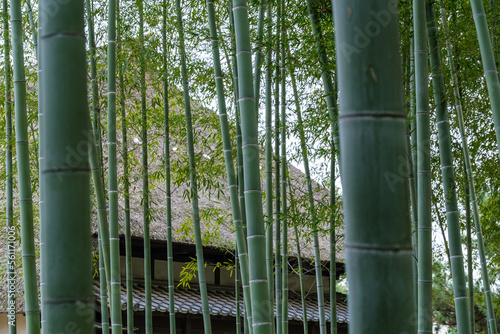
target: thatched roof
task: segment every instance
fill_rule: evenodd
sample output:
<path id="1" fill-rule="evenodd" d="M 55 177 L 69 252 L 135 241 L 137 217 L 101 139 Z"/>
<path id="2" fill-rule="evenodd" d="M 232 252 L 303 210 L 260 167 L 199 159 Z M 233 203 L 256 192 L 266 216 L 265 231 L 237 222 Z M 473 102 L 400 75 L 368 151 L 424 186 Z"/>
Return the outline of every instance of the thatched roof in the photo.
<path id="1" fill-rule="evenodd" d="M 206 245 L 230 249 L 234 249 L 235 241 L 222 147 L 218 117 L 217 114 L 198 105 L 193 105 L 193 124 L 195 132 L 200 214 L 203 239 Z M 171 125 L 172 219 L 174 242 L 192 243 L 194 239 L 191 215 L 190 188 L 188 164 L 185 141 L 184 116 L 173 99 L 170 118 Z M 164 162 L 164 145 L 162 111 L 152 106 L 153 111 L 149 126 L 148 139 L 149 146 L 150 206 L 150 232 L 152 240 L 166 240 L 166 200 Z M 308 212 L 306 186 L 304 174 L 297 168 L 289 164 L 290 185 L 289 204 L 289 251 L 291 256 L 296 256 L 297 244 L 292 226 L 297 225 L 299 230 L 301 251 L 304 258 L 313 260 L 312 237 L 312 227 Z M 141 146 L 140 141 L 140 124 L 131 117 L 128 126 L 128 136 L 130 164 L 130 204 L 131 232 L 134 237 L 143 237 L 142 185 L 140 159 Z M 329 261 L 329 192 L 317 183 L 313 182 L 314 196 L 319 219 L 320 251 L 323 261 Z M 124 235 L 123 167 L 119 168 L 119 195 L 119 214 L 120 234 Z M 343 241 L 343 229 L 339 226 L 336 230 L 337 238 L 336 262 L 344 262 Z M 22 273 L 20 269 L 16 285 L 18 298 L 18 310 L 23 310 L 22 299 L 23 286 L 21 277 Z M 0 312 L 4 312 L 6 304 L 6 284 L 0 284 Z M 97 234 L 97 217 L 95 207 L 93 211 L 92 233 Z M 6 244 L 3 233 L 0 237 L 0 253 L 5 254 Z M 0 279 L 6 274 L 5 261 L 0 262 Z M 262 189 L 265 190 L 263 160 L 261 169 Z M 104 166 L 107 167 L 107 149 L 103 145 Z M 123 159 L 120 145 L 118 152 L 120 166 Z M 38 239 L 38 226 L 35 226 L 35 238 Z M 118 142 L 122 137 L 118 129 Z M 20 259 L 20 245 L 18 245 L 18 253 Z M 34 204 L 38 202 L 34 195 Z"/>

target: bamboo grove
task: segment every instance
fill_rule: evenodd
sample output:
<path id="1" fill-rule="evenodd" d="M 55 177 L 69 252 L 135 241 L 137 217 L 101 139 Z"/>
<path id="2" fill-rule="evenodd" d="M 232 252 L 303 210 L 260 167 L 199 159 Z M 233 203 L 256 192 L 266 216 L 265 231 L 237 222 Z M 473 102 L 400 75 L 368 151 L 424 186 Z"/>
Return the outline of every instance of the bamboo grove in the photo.
<path id="1" fill-rule="evenodd" d="M 348 296 L 348 333 L 431 333 L 446 329 L 460 334 L 497 333 L 500 232 L 500 74 L 500 2 L 492 0 L 336 0 L 205 0 L 107 0 L 28 1 L 2 0 L 1 121 L 1 234 L 0 295 L 5 292 L 5 308 L 26 315 L 8 323 L 9 333 L 64 333 L 68 332 L 95 333 L 97 322 L 101 333 L 133 333 L 138 314 L 134 306 L 134 272 L 143 272 L 144 308 L 139 322 L 147 334 L 157 332 L 153 310 L 154 266 L 152 247 L 157 220 L 165 232 L 169 334 L 180 330 L 176 315 L 175 244 L 180 235 L 195 246 L 194 266 L 204 333 L 220 332 L 210 305 L 205 246 L 214 245 L 233 255 L 231 270 L 237 312 L 234 333 L 291 334 L 289 311 L 292 298 L 300 299 L 302 332 L 310 332 L 309 313 L 316 313 L 318 333 L 337 333 L 337 302 L 341 292 Z M 172 222 L 180 216 L 174 194 L 180 192 L 191 208 L 179 227 Z M 135 268 L 133 235 L 142 235 L 143 268 Z M 204 210 L 205 199 L 229 203 L 223 212 Z M 314 294 L 305 289 L 305 264 L 314 276 Z M 216 232 L 223 223 L 231 227 L 231 241 Z M 99 286 L 100 319 L 96 320 L 95 286 Z M 300 294 L 290 290 L 290 277 L 298 277 Z M 298 188 L 293 179 L 297 166 L 301 170 Z M 345 267 L 345 276 L 337 280 L 337 272 Z M 305 299 L 316 301 L 312 311 Z"/>

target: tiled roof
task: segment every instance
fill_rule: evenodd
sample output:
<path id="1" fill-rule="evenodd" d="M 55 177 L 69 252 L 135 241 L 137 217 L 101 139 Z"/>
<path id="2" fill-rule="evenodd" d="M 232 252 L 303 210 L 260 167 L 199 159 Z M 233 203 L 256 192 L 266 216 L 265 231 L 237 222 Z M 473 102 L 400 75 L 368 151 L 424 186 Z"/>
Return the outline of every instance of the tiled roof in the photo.
<path id="1" fill-rule="evenodd" d="M 215 316 L 229 316 L 236 317 L 235 293 L 221 290 L 209 290 L 208 293 L 210 313 Z M 202 314 L 202 308 L 199 290 L 193 289 L 175 288 L 175 312 L 185 314 Z M 162 286 L 154 285 L 152 288 L 152 312 L 168 312 L 169 307 L 168 290 L 167 286 Z M 133 291 L 134 311 L 145 311 L 145 292 L 144 285 L 140 284 L 134 284 Z M 288 320 L 302 321 L 302 307 L 301 300 L 293 297 L 289 299 Z M 307 315 L 308 321 L 312 321 L 319 322 L 319 317 L 317 300 L 313 298 L 307 298 Z M 341 301 L 337 301 L 337 323 L 348 323 L 348 317 L 347 304 Z M 122 309 L 125 310 L 127 306 L 126 299 L 126 286 L 122 284 L 121 289 Z M 328 300 L 325 300 L 326 316 L 327 323 L 331 318 L 329 310 L 330 304 Z M 99 286 L 97 282 L 94 286 L 94 294 L 99 301 Z M 243 313 L 243 303 L 240 301 L 240 309 L 242 315 Z"/>

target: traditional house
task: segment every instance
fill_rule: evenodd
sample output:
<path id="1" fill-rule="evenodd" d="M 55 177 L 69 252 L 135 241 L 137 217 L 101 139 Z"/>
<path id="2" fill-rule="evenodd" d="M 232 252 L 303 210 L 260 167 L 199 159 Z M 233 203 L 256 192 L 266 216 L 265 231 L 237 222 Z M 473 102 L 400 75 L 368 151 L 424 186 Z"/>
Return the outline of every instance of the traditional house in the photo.
<path id="1" fill-rule="evenodd" d="M 199 190 L 199 201 L 210 308 L 214 333 L 236 333 L 236 294 L 242 293 L 235 291 L 234 258 L 235 240 L 225 176 L 223 153 L 220 144 L 217 114 L 197 106 L 193 119 L 198 138 L 212 138 L 196 143 Z M 171 115 L 172 129 L 178 128 L 172 132 L 172 210 L 174 265 L 176 325 L 179 333 L 203 333 L 200 297 L 196 277 L 191 264 L 196 258 L 192 225 L 187 157 L 183 144 L 183 116 L 174 109 Z M 301 247 L 306 297 L 308 327 L 311 333 L 319 332 L 315 276 L 311 232 L 312 228 L 307 213 L 307 198 L 304 175 L 296 168 L 289 165 L 290 182 L 289 205 L 289 227 L 297 225 L 299 240 L 296 240 L 294 230 L 289 228 L 289 324 L 291 333 L 299 333 L 303 330 L 298 269 L 297 246 Z M 162 132 L 154 124 L 149 135 L 150 153 L 150 214 L 153 317 L 154 333 L 169 333 L 166 246 L 166 198 L 163 174 L 163 145 Z M 142 188 L 140 166 L 134 165 L 135 159 L 130 159 L 133 172 L 130 176 L 130 208 L 132 243 L 132 264 L 134 311 L 134 328 L 136 333 L 144 333 L 144 258 L 141 196 Z M 319 227 L 327 321 L 330 321 L 329 302 L 329 251 L 330 243 L 327 219 Z M 126 327 L 125 253 L 123 191 L 119 189 L 120 217 L 120 252 L 121 258 L 123 323 Z M 348 314 L 345 295 L 337 294 L 336 310 L 339 333 L 347 333 Z M 328 192 L 315 182 L 314 193 L 319 217 L 328 217 Z M 0 333 L 6 331 L 8 319 L 6 284 L 0 284 Z M 129 155 L 138 157 L 141 149 L 137 124 L 129 124 Z M 336 278 L 344 273 L 342 242 L 342 228 L 337 228 Z M 16 287 L 18 298 L 18 333 L 23 333 L 24 322 L 22 297 L 22 280 L 18 277 Z M 94 282 L 96 302 L 96 330 L 100 332 L 101 317 L 99 281 L 97 276 Z M 96 212 L 94 212 L 93 230 L 95 251 L 97 255 L 97 235 Z M 240 295 L 240 314 L 244 314 Z M 1 237 L 0 249 L 6 247 Z M 3 261 L 0 265 L 0 274 L 5 265 Z M 244 318 L 239 321 L 244 329 Z"/>

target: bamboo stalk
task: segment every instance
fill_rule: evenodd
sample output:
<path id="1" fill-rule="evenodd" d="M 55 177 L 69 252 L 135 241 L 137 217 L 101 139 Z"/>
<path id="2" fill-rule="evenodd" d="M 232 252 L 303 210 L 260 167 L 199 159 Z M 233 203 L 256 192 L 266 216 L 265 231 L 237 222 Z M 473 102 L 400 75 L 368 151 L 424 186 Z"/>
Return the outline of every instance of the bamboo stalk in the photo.
<path id="1" fill-rule="evenodd" d="M 241 121 L 240 109 L 237 102 L 239 99 L 239 91 L 237 83 L 238 81 L 238 74 L 235 39 L 234 28 L 234 19 L 232 11 L 232 1 L 228 0 L 228 4 L 230 27 L 232 42 L 233 66 L 232 70 L 233 74 L 233 82 L 236 105 L 236 119 L 237 151 L 237 176 L 239 203 L 242 220 L 241 222 L 245 238 L 247 237 L 246 216 L 246 206 L 244 196 L 244 174 L 243 161 L 242 144 Z M 247 320 L 251 315 L 251 310 L 246 310 L 246 314 Z"/>
<path id="2" fill-rule="evenodd" d="M 441 58 L 437 36 L 437 27 L 433 2 L 428 2 L 426 7 L 427 27 L 431 60 L 431 71 L 433 79 L 434 95 L 434 99 L 436 106 L 436 115 L 438 131 L 441 167 L 444 189 L 450 251 L 451 268 L 452 272 L 456 314 L 458 333 L 470 334 L 470 324 L 467 295 L 465 274 L 463 258 L 458 207 L 452 154 L 450 128 L 447 110 L 447 103 L 445 94 L 444 77 L 442 71 Z"/>
<path id="3" fill-rule="evenodd" d="M 480 258 L 482 281 L 483 279 L 483 288 L 485 292 L 485 302 L 487 311 L 488 327 L 491 334 L 496 334 L 496 321 L 493 308 L 488 274 L 484 248 L 484 244 L 482 234 L 481 220 L 476 197 L 475 184 L 467 143 L 468 137 L 465 129 L 460 92 L 458 86 L 458 75 L 455 70 L 452 47 L 449 41 L 449 32 L 445 8 L 442 0 L 440 0 L 441 14 L 441 18 L 443 22 L 443 27 L 445 31 L 447 44 L 448 62 L 451 70 L 454 89 L 455 104 L 461 137 L 462 151 L 466 169 L 473 216 L 475 225 L 478 250 Z M 476 24 L 481 26 L 486 23 L 480 20 Z"/>
<path id="4" fill-rule="evenodd" d="M 321 40 L 322 35 L 316 10 L 312 1 L 308 0 L 308 5 L 310 22 L 314 37 L 322 72 L 322 76 L 326 98 L 327 106 L 332 122 L 332 136 L 334 136 L 334 143 L 338 150 L 338 139 L 336 136 L 338 129 L 336 125 L 337 113 L 335 90 L 331 74 L 328 68 L 328 60 L 325 48 Z M 320 333 L 327 333 L 326 324 L 323 281 L 321 265 L 321 259 L 319 251 L 319 240 L 317 226 L 319 222 L 315 211 L 312 185 L 306 148 L 305 137 L 302 132 L 301 137 L 302 156 L 304 163 L 308 191 L 309 207 L 312 221 L 314 225 L 313 232 L 313 238 L 315 254 L 315 265 L 319 313 L 320 317 Z M 334 226 L 334 215 L 333 213 L 335 201 L 335 152 L 332 148 L 331 163 L 331 175 L 333 179 L 330 192 L 332 213 L 331 222 Z M 330 235 L 330 240 L 335 240 L 335 235 Z M 332 324 L 337 322 L 331 319 Z M 336 320 L 336 315 L 331 318 Z M 329 298 L 333 299 L 332 294 Z M 333 249 L 335 245 L 330 246 Z M 332 261 L 335 262 L 335 257 Z M 333 304 L 336 304 L 334 299 Z M 334 227 L 332 232 L 334 233 Z"/>
<path id="5" fill-rule="evenodd" d="M 235 257 L 235 272 L 234 270 L 235 278 L 235 293 L 236 315 L 236 332 L 237 334 L 241 334 L 241 324 L 240 303 L 240 287 L 239 272 L 238 268 L 239 264 L 238 255 L 238 251 L 236 248 Z"/>
<path id="6" fill-rule="evenodd" d="M 236 127 L 237 163 L 237 175 L 238 197 L 241 222 L 244 238 L 247 239 L 246 222 L 246 208 L 244 196 L 243 158 L 242 151 L 242 142 L 240 114 L 240 110 L 238 102 L 239 98 L 238 79 L 238 75 L 234 29 L 234 20 L 232 10 L 232 0 L 228 0 L 228 12 L 230 27 L 232 63 L 227 56 L 227 61 L 232 64 L 232 78 L 234 93 L 235 105 Z M 247 332 L 252 330 L 252 312 L 251 307 L 247 309 L 247 304 L 244 302 L 244 331 Z M 248 286 L 243 287 L 249 291 L 250 287 L 248 283 Z"/>
<path id="7" fill-rule="evenodd" d="M 417 145 L 418 149 L 417 160 L 417 168 L 418 182 L 417 186 L 418 206 L 418 322 L 418 330 L 424 332 L 432 331 L 432 247 L 431 192 L 430 147 L 430 121 L 428 83 L 427 46 L 425 27 L 426 17 L 424 0 L 413 0 L 415 56 L 416 120 L 417 124 Z"/>
<path id="8" fill-rule="evenodd" d="M 144 246 L 144 272 L 145 294 L 145 328 L 146 334 L 153 334 L 152 311 L 152 288 L 151 281 L 152 277 L 151 268 L 150 224 L 149 201 L 148 155 L 147 117 L 146 86 L 146 73 L 145 56 L 144 33 L 144 13 L 143 0 L 137 1 L 139 16 L 139 35 L 140 53 L 139 57 L 140 61 L 140 87 L 141 109 L 141 125 L 142 159 L 141 167 L 143 184 L 142 194 L 143 216 Z"/>
<path id="9" fill-rule="evenodd" d="M 33 44 L 35 52 L 38 58 L 38 43 L 37 28 L 34 21 L 33 14 L 33 8 L 30 0 L 26 0 L 27 11 L 28 13 L 28 18 L 32 35 Z"/>
<path id="10" fill-rule="evenodd" d="M 5 123 L 6 135 L 5 139 L 6 145 L 5 165 L 6 183 L 5 189 L 6 207 L 7 250 L 7 295 L 8 309 L 9 313 L 14 315 L 13 319 L 9 316 L 8 321 L 9 334 L 17 334 L 16 313 L 17 315 L 15 278 L 16 274 L 15 251 L 17 247 L 16 243 L 15 228 L 13 216 L 13 185 L 12 126 L 12 84 L 10 54 L 10 40 L 8 2 L 4 0 L 2 2 L 4 49 L 4 69 L 5 99 Z"/>
<path id="11" fill-rule="evenodd" d="M 417 130 L 416 111 L 415 62 L 415 55 L 414 50 L 415 46 L 413 34 L 413 25 L 410 27 L 412 35 L 410 45 L 410 78 L 410 112 L 411 120 L 409 140 L 410 147 L 408 151 L 412 153 L 409 155 L 410 163 L 410 193 L 412 206 L 412 216 L 413 226 L 412 238 L 414 277 L 414 286 L 416 309 L 418 308 L 418 228 L 418 196 L 417 187 L 418 183 L 417 160 L 418 149 L 417 148 Z"/>
<path id="12" fill-rule="evenodd" d="M 89 121 L 89 128 L 91 131 L 89 143 L 89 159 L 97 204 L 98 220 L 99 254 L 99 266 L 101 266 L 101 261 L 104 268 L 104 273 L 99 272 L 100 286 L 101 309 L 103 332 L 109 333 L 108 300 L 108 294 L 111 289 L 109 280 L 110 272 L 110 260 L 109 227 L 107 219 L 107 210 L 102 177 L 102 170 L 101 166 L 102 157 L 99 152 L 100 147 L 96 144 L 99 142 L 100 134 L 95 131 Z M 92 108 L 94 112 L 94 125 L 99 127 L 98 114 L 95 109 L 98 108 L 98 90 L 96 78 L 95 51 L 91 52 L 90 62 L 91 72 L 92 98 Z M 87 25 L 89 32 L 89 49 L 95 49 L 93 21 L 90 1 L 86 0 L 85 4 L 87 12 Z"/>
<path id="13" fill-rule="evenodd" d="M 203 321 L 205 334 L 211 334 L 212 331 L 211 326 L 205 272 L 204 264 L 203 247 L 201 237 L 201 233 L 198 202 L 198 190 L 196 176 L 194 149 L 194 142 L 192 126 L 192 120 L 188 78 L 186 60 L 184 37 L 184 31 L 183 26 L 180 0 L 176 0 L 177 25 L 179 36 L 179 45 L 181 62 L 182 82 L 184 94 L 185 112 L 188 151 L 191 188 L 191 198 L 194 230 L 196 246 L 196 251 L 198 270 L 198 274 L 202 304 Z"/>
<path id="14" fill-rule="evenodd" d="M 99 254 L 98 252 L 99 257 L 98 261 L 99 269 L 100 291 L 101 314 L 101 318 L 102 334 L 109 334 L 109 323 L 108 300 L 108 290 L 107 286 L 108 282 L 105 269 L 104 263 L 104 259 L 103 246 L 102 248 L 103 241 L 101 237 L 101 232 L 100 234 L 98 230 L 98 246 Z"/>
<path id="15" fill-rule="evenodd" d="M 29 152 L 27 127 L 26 86 L 24 63 L 23 36 L 21 5 L 21 0 L 10 0 L 10 12 L 12 32 L 13 75 L 14 89 L 15 131 L 19 197 L 21 228 L 22 264 L 23 271 L 24 293 L 26 320 L 26 328 L 29 333 L 40 333 L 40 309 L 38 303 L 38 290 L 36 276 L 36 261 L 34 239 L 32 194 L 31 185 Z"/>
<path id="16" fill-rule="evenodd" d="M 125 66 L 122 62 L 123 60 L 121 35 L 122 31 L 121 25 L 122 21 L 120 14 L 120 2 L 117 0 L 117 19 L 118 25 L 117 48 L 120 66 L 119 75 L 119 87 L 122 135 L 122 156 L 123 160 L 124 212 L 125 234 L 125 251 L 126 273 L 126 292 L 127 308 L 126 312 L 127 324 L 127 334 L 133 334 L 134 330 L 134 313 L 132 267 L 131 223 L 130 220 L 130 184 L 129 179 L 128 144 L 127 121 L 124 72 L 125 72 Z"/>
<path id="17" fill-rule="evenodd" d="M 99 89 L 97 79 L 96 51 L 95 38 L 94 26 L 92 9 L 94 4 L 89 0 L 85 0 L 85 4 L 87 13 L 88 41 L 90 54 L 90 74 L 91 98 L 92 102 L 91 106 L 91 110 L 93 117 L 93 126 L 95 137 L 98 158 L 101 166 L 103 162 L 100 115 L 99 98 Z M 107 271 L 109 275 L 109 267 L 107 266 Z M 101 169 L 101 176 L 104 176 Z M 109 241 L 107 246 L 109 249 Z"/>
<path id="18" fill-rule="evenodd" d="M 260 0 L 259 3 L 258 21 L 257 28 L 257 35 L 255 57 L 254 80 L 254 88 L 256 112 L 258 118 L 259 112 L 259 106 L 261 78 L 262 56 L 262 46 L 263 34 L 264 20 L 266 9 L 267 0 Z"/>
<path id="19" fill-rule="evenodd" d="M 280 182 L 281 188 L 281 197 L 282 231 L 282 311 L 282 334 L 288 334 L 288 218 L 287 193 L 286 189 L 287 175 L 286 133 L 286 65 L 285 63 L 287 38 L 286 34 L 285 19 L 285 0 L 280 1 L 281 11 L 282 14 L 280 18 L 281 20 L 281 76 L 280 80 L 281 86 L 281 109 L 280 114 L 281 120 L 280 124 L 281 138 L 281 152 L 280 156 L 281 160 L 281 178 Z"/>
<path id="20" fill-rule="evenodd" d="M 92 276 L 90 213 L 90 173 L 88 151 L 89 114 L 87 96 L 87 84 L 84 17 L 84 2 L 69 2 L 64 6 L 60 6 L 58 11 L 52 12 L 50 1 L 42 0 L 39 9 L 42 14 L 42 33 L 40 37 L 41 69 L 43 81 L 42 109 L 44 113 L 41 131 L 41 149 L 44 154 L 42 173 L 45 185 L 44 192 L 45 209 L 42 219 L 46 233 L 46 250 L 43 255 L 42 263 L 46 277 L 45 297 L 43 306 L 46 317 L 45 329 L 47 333 L 65 333 L 70 325 L 73 331 L 91 334 L 94 330 L 94 299 L 92 291 Z M 50 18 L 43 16 L 53 12 Z M 35 318 L 38 325 L 39 316 Z"/>
<path id="21" fill-rule="evenodd" d="M 266 186 L 265 190 L 266 198 L 266 256 L 268 285 L 270 317 L 274 323 L 274 265 L 273 230 L 273 170 L 272 166 L 273 162 L 272 139 L 272 4 L 269 0 L 267 3 L 267 42 L 268 44 L 266 58 L 266 82 L 265 86 L 266 94 L 266 115 L 265 160 Z M 275 331 L 275 327 L 273 323 L 273 332 Z"/>
<path id="22" fill-rule="evenodd" d="M 232 152 L 231 138 L 230 138 L 228 118 L 225 100 L 219 49 L 219 42 L 216 28 L 214 0 L 207 0 L 207 9 L 212 47 L 212 51 L 214 66 L 214 71 L 217 93 L 218 106 L 226 168 L 227 180 L 229 189 L 233 221 L 236 237 L 236 241 L 238 257 L 241 269 L 241 275 L 244 297 L 247 321 L 251 322 L 251 300 L 249 282 L 248 251 L 242 224 L 240 205 L 238 197 L 238 190 L 240 190 L 236 182 Z"/>
<path id="23" fill-rule="evenodd" d="M 475 323 L 474 290 L 473 270 L 472 247 L 472 240 L 471 221 L 470 198 L 470 194 L 468 186 L 468 179 L 466 176 L 465 193 L 465 199 L 466 221 L 467 245 L 468 281 L 469 317 L 471 333 L 475 333 Z M 465 175 L 467 174 L 466 169 L 464 163 L 464 169 Z"/>
<path id="24" fill-rule="evenodd" d="M 172 224 L 171 191 L 171 161 L 170 144 L 169 95 L 168 72 L 167 62 L 168 58 L 167 35 L 167 4 L 166 0 L 162 2 L 163 10 L 162 34 L 163 52 L 163 74 L 164 78 L 163 87 L 164 118 L 165 140 L 165 164 L 166 186 L 166 213 L 167 243 L 168 292 L 169 298 L 169 325 L 171 334 L 176 334 L 174 287 L 173 251 Z"/>
<path id="25" fill-rule="evenodd" d="M 346 263 L 349 282 L 349 333 L 415 333 L 415 328 L 410 320 L 414 313 L 414 295 L 412 281 L 412 255 L 407 173 L 400 173 L 400 159 L 408 156 L 406 137 L 406 114 L 404 110 L 401 71 L 399 28 L 397 2 L 389 0 L 377 0 L 368 2 L 363 0 L 334 1 L 334 6 L 340 103 L 340 148 L 344 206 Z M 357 43 L 360 29 L 368 27 L 368 23 L 379 28 L 376 35 L 370 30 L 370 40 L 362 47 Z M 387 182 L 390 176 L 400 176 L 401 182 Z M 374 20 L 372 12 L 379 15 L 379 21 Z"/>
<path id="26" fill-rule="evenodd" d="M 111 315 L 111 326 L 113 334 L 122 334 L 121 295 L 120 256 L 118 213 L 117 160 L 116 116 L 116 19 L 117 5 L 116 0 L 108 0 L 108 75 L 107 79 L 108 113 L 107 117 L 108 125 L 108 189 L 109 211 L 110 241 L 110 280 L 111 288 L 110 293 L 111 307 L 110 311 Z"/>
<path id="27" fill-rule="evenodd" d="M 486 17 L 482 0 L 470 0 L 480 48 L 485 79 L 488 90 L 492 113 L 495 126 L 495 130 L 498 147 L 500 154 L 500 80 L 498 70 L 496 65 Z M 490 322 L 495 321 L 489 315 L 488 317 Z M 491 330 L 496 333 L 496 328 Z"/>
<path id="28" fill-rule="evenodd" d="M 241 114 L 242 142 L 243 151 L 245 203 L 248 209 L 246 211 L 248 238 L 249 264 L 250 271 L 249 275 L 252 304 L 252 318 L 253 334 L 272 333 L 272 324 L 269 309 L 268 283 L 265 256 L 265 229 L 263 217 L 262 196 L 260 178 L 258 128 L 252 78 L 252 65 L 247 4 L 246 0 L 233 0 L 233 9 L 236 43 L 238 74 L 239 102 Z"/>
<path id="29" fill-rule="evenodd" d="M 282 267 L 282 258 L 281 231 L 282 227 L 281 200 L 280 175 L 281 174 L 280 143 L 281 138 L 280 131 L 280 69 L 281 65 L 280 61 L 281 51 L 281 21 L 282 12 L 280 0 L 276 4 L 277 8 L 276 27 L 276 43 L 275 88 L 274 92 L 275 106 L 275 114 L 274 118 L 275 122 L 275 146 L 274 150 L 275 162 L 275 209 L 274 213 L 275 229 L 275 287 L 276 309 L 276 334 L 283 334 L 283 314 Z"/>

